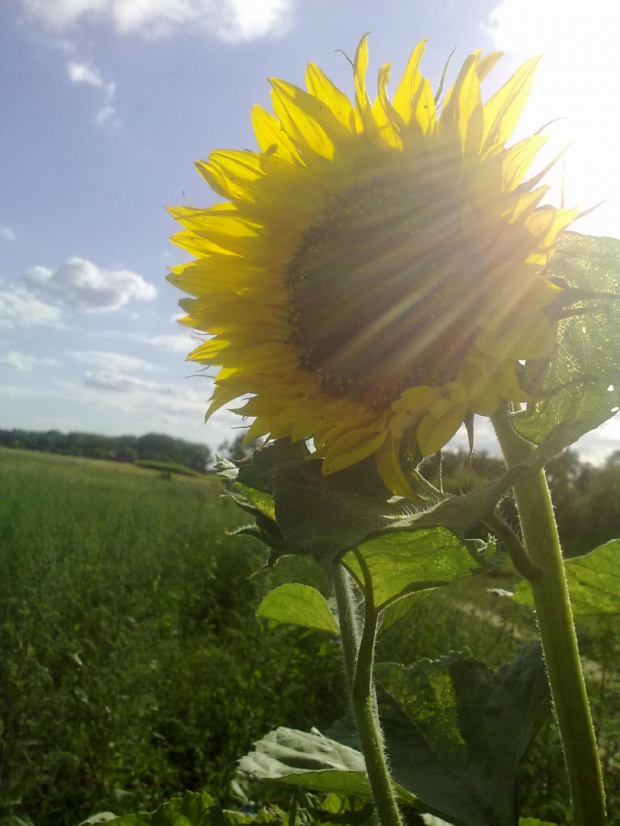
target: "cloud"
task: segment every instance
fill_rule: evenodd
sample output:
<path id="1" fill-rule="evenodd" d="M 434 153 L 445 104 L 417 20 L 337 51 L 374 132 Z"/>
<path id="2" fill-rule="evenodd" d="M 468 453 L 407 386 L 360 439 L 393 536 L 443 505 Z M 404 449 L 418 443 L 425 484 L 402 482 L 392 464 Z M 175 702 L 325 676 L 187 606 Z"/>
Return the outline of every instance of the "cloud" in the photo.
<path id="1" fill-rule="evenodd" d="M 0 227 L 0 236 L 9 241 L 14 241 L 17 239 L 17 235 L 14 229 L 9 226 L 5 225 Z"/>
<path id="2" fill-rule="evenodd" d="M 40 359 L 15 351 L 10 351 L 4 356 L 0 357 L 0 365 L 5 365 L 13 368 L 19 372 L 31 372 L 33 368 L 36 364 L 47 366 L 58 366 L 61 364 L 57 359 L 51 358 L 44 358 Z"/>
<path id="3" fill-rule="evenodd" d="M 115 106 L 106 105 L 96 114 L 96 121 L 98 125 L 103 126 L 107 124 L 118 126 L 119 122 L 114 117 L 116 110 Z"/>
<path id="4" fill-rule="evenodd" d="M 103 91 L 107 100 L 113 99 L 115 95 L 116 89 L 114 82 L 105 82 L 99 70 L 95 67 L 85 63 L 69 62 L 67 67 L 70 80 L 75 83 L 83 83 L 94 87 Z"/>
<path id="5" fill-rule="evenodd" d="M 81 391 L 75 386 L 74 393 L 94 402 L 122 410 L 127 413 L 132 413 L 142 419 L 147 415 L 170 414 L 188 416 L 197 422 L 203 419 L 208 404 L 207 400 L 213 392 L 213 382 L 207 379 L 207 386 L 202 382 L 202 392 L 187 383 L 164 383 L 106 370 L 91 370 L 84 374 L 84 386 Z M 91 397 L 83 395 L 90 393 Z"/>
<path id="6" fill-rule="evenodd" d="M 105 81 L 99 69 L 91 64 L 70 61 L 67 65 L 68 75 L 73 83 L 88 85 L 101 91 L 104 96 L 105 103 L 96 114 L 95 120 L 99 126 L 106 126 L 119 127 L 119 122 L 115 119 L 116 108 L 112 103 L 116 93 L 116 84 L 112 81 Z"/>
<path id="7" fill-rule="evenodd" d="M 173 384 L 165 384 L 147 380 L 107 370 L 98 370 L 96 371 L 86 371 L 85 376 L 85 383 L 89 386 L 102 390 L 122 393 L 138 391 L 145 391 L 159 395 L 173 398 L 182 395 L 178 386 Z"/>
<path id="8" fill-rule="evenodd" d="M 28 328 L 40 326 L 60 327 L 63 313 L 60 308 L 42 302 L 30 291 L 18 285 L 11 285 L 5 290 L 0 290 L 0 328 Z"/>
<path id="9" fill-rule="evenodd" d="M 252 40 L 268 35 L 282 34 L 289 26 L 294 0 L 23 0 L 24 7 L 31 16 L 56 33 L 64 32 L 82 22 L 103 22 L 121 34 L 137 33 L 147 37 L 161 37 L 180 31 L 202 31 L 224 41 L 233 43 Z"/>
<path id="10" fill-rule="evenodd" d="M 40 265 L 29 269 L 22 278 L 30 288 L 53 296 L 64 305 L 86 313 L 111 311 L 120 309 L 133 299 L 140 300 L 153 300 L 157 294 L 156 289 L 141 276 L 131 271 L 122 269 L 109 271 L 101 269 L 94 263 L 81 257 L 73 256 L 55 270 Z"/>
<path id="11" fill-rule="evenodd" d="M 141 341 L 167 351 L 178 353 L 183 353 L 188 354 L 199 345 L 200 342 L 188 334 L 165 334 L 157 336 L 140 338 Z"/>
<path id="12" fill-rule="evenodd" d="M 155 369 L 155 365 L 151 362 L 140 358 L 112 351 L 74 351 L 69 354 L 75 360 L 111 373 L 118 373 L 124 371 L 132 372 L 142 370 L 151 370 Z"/>

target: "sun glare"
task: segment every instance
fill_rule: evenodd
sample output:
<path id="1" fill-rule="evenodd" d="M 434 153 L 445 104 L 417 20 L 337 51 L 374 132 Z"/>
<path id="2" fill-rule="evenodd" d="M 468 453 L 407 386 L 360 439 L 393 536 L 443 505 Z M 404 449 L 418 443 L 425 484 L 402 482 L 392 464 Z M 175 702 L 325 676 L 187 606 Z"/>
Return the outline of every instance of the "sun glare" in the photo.
<path id="1" fill-rule="evenodd" d="M 580 232 L 618 236 L 620 232 L 620 165 L 617 160 L 619 123 L 615 86 L 620 73 L 620 55 L 616 37 L 620 29 L 620 3 L 615 0 L 566 0 L 562 4 L 547 0 L 505 0 L 491 16 L 490 31 L 497 47 L 516 63 L 536 53 L 543 55 L 532 94 L 521 125 L 526 132 L 543 126 L 551 117 L 561 119 L 543 131 L 551 137 L 548 152 L 556 154 L 565 146 L 570 146 L 549 179 L 556 193 L 562 190 L 567 204 L 577 204 L 583 212 L 603 201 L 603 205 L 577 223 L 575 229 Z"/>

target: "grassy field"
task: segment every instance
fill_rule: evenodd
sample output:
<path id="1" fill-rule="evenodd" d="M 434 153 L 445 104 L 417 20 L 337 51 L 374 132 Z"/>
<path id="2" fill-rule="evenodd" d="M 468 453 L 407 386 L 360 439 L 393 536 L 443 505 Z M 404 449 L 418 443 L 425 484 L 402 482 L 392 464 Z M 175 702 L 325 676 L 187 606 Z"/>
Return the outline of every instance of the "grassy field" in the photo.
<path id="1" fill-rule="evenodd" d="M 253 578 L 265 552 L 252 539 L 225 535 L 245 518 L 222 494 L 218 479 L 178 477 L 121 464 L 0 449 L 0 821 L 12 814 L 28 817 L 35 826 L 73 826 L 96 811 L 128 812 L 151 807 L 183 788 L 206 789 L 225 802 L 236 761 L 255 740 L 277 725 L 326 729 L 345 711 L 338 645 L 317 633 L 284 627 L 269 630 L 253 616 L 262 594 L 292 573 L 292 562 Z M 440 656 L 452 649 L 468 650 L 495 667 L 509 660 L 520 645 L 536 636 L 534 621 L 524 609 L 488 590 L 507 582 L 478 578 L 432 597 L 380 641 L 378 659 L 411 662 L 422 656 Z M 620 709 L 618 621 L 614 618 L 582 626 L 581 635 L 589 671 L 593 710 L 601 735 L 613 826 L 620 824 L 619 713 Z M 556 730 L 551 724 L 539 736 L 524 767 L 522 787 L 523 813 L 566 823 L 567 793 Z M 297 560 L 296 578 L 313 577 L 308 560 Z"/>
<path id="2" fill-rule="evenodd" d="M 339 705 L 334 688 L 340 677 L 339 651 L 317 634 L 304 635 L 285 627 L 270 632 L 254 618 L 255 607 L 268 585 L 266 578 L 248 578 L 263 561 L 263 552 L 252 539 L 225 536 L 243 517 L 232 504 L 221 499 L 221 487 L 217 479 L 164 478 L 156 473 L 120 464 L 0 449 L 0 726 L 0 815 L 27 814 L 37 826 L 73 826 L 96 810 L 123 812 L 152 807 L 164 797 L 187 786 L 225 793 L 236 761 L 255 739 L 275 725 L 326 725 Z M 329 687 L 318 686 L 317 658 Z M 312 719 L 303 715 L 306 698 Z"/>

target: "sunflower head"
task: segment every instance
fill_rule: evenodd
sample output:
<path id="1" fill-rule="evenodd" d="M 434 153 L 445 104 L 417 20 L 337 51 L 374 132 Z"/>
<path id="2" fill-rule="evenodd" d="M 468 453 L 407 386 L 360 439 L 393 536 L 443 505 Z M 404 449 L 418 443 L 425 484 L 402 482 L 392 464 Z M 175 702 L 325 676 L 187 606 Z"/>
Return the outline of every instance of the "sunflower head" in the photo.
<path id="1" fill-rule="evenodd" d="M 501 54 L 470 54 L 439 107 L 428 80 L 419 72 L 425 41 L 416 45 L 392 97 L 388 96 L 389 64 L 379 69 L 377 98 L 372 103 L 366 90 L 367 38 L 362 39 L 354 60 L 355 99 L 351 100 L 312 63 L 307 67 L 307 91 L 272 78 L 273 115 L 257 105 L 251 114 L 260 151 L 219 150 L 197 164 L 198 171 L 224 200 L 206 209 L 179 207 L 170 211 L 185 228 L 172 239 L 196 259 L 173 269 L 169 280 L 192 297 L 181 300 L 185 324 L 211 335 L 188 359 L 219 368 L 208 415 L 236 398 L 245 399 L 236 412 L 254 419 L 247 436 L 312 440 L 325 474 L 337 472 L 374 454 L 380 474 L 391 491 L 407 496 L 412 493 L 400 464 L 405 445 L 426 456 L 439 450 L 471 414 L 493 415 L 502 399 L 516 403 L 533 401 L 522 380 L 522 362 L 551 356 L 554 345 L 553 305 L 561 301 L 562 289 L 545 278 L 545 269 L 559 236 L 577 213 L 540 205 L 548 189 L 526 173 L 546 138 L 536 135 L 507 146 L 529 93 L 538 59 L 529 60 L 483 104 L 481 84 Z"/>

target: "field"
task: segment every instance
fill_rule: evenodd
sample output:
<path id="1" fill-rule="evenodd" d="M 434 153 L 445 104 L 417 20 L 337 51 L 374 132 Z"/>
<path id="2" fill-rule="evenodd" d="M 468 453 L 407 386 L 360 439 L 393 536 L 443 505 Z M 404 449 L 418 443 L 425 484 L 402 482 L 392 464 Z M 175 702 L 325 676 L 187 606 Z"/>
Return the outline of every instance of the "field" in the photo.
<path id="1" fill-rule="evenodd" d="M 244 520 L 213 477 L 191 479 L 125 465 L 0 449 L 0 824 L 14 815 L 39 826 L 74 826 L 97 810 L 121 813 L 153 807 L 182 788 L 206 789 L 230 805 L 229 788 L 237 760 L 255 740 L 277 725 L 326 729 L 345 712 L 338 645 L 320 634 L 282 626 L 270 630 L 253 615 L 259 600 L 269 588 L 289 577 L 318 580 L 308 560 L 284 563 L 271 572 L 251 577 L 266 555 L 253 539 L 225 535 Z M 488 590 L 507 585 L 507 581 L 479 579 L 478 584 L 436 595 L 384 636 L 379 649 L 379 660 L 441 656 L 451 649 L 467 650 L 497 667 L 536 634 L 533 620 L 520 607 Z M 614 617 L 581 628 L 595 718 L 600 730 L 613 826 L 619 823 L 618 713 L 620 709 L 618 624 Z M 566 822 L 567 793 L 555 727 L 549 724 L 538 738 L 523 769 L 522 796 L 525 812 L 559 823 Z"/>
<path id="2" fill-rule="evenodd" d="M 0 453 L 0 720 L 3 728 L 0 756 L 0 817 L 15 813 L 29 816 L 36 826 L 73 826 L 94 812 L 108 810 L 118 813 L 150 807 L 179 789 L 209 787 L 220 794 L 227 789 L 236 761 L 256 738 L 282 722 L 302 727 L 329 722 L 338 703 L 335 692 L 340 673 L 339 652 L 318 635 L 303 635 L 285 627 L 269 632 L 253 615 L 267 584 L 266 577 L 249 579 L 265 556 L 255 540 L 225 536 L 241 521 L 237 509 L 222 499 L 217 479 L 170 478 L 124 465 L 2 449 Z M 328 688 L 318 687 L 317 659 L 323 660 L 319 671 L 328 676 Z M 309 714 L 319 714 L 318 721 L 303 714 L 307 697 Z"/>

